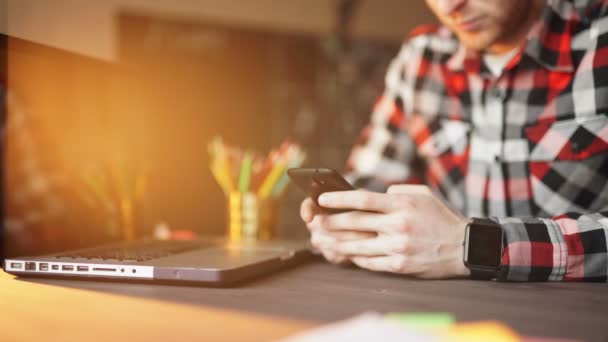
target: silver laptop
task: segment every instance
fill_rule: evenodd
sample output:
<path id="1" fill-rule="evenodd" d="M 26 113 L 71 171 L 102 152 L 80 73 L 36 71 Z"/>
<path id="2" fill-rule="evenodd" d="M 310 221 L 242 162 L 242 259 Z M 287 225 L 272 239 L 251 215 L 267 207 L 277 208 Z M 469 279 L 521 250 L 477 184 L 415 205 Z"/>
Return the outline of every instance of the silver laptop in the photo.
<path id="1" fill-rule="evenodd" d="M 12 275 L 39 277 L 58 277 L 76 279 L 104 279 L 169 283 L 186 283 L 215 286 L 232 285 L 306 260 L 311 255 L 308 243 L 295 241 L 257 241 L 232 243 L 218 238 L 208 238 L 194 241 L 174 241 L 142 240 L 129 243 L 120 243 L 36 257 L 21 257 L 4 260 L 4 270 Z"/>

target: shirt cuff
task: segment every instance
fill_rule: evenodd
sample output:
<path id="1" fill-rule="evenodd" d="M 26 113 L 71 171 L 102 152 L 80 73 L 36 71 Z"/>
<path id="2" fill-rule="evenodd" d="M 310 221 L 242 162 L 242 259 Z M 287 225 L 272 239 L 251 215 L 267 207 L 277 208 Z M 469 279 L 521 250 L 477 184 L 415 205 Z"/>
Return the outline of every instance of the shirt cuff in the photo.
<path id="1" fill-rule="evenodd" d="M 538 218 L 490 218 L 495 222 L 500 224 L 504 230 L 502 267 L 497 278 L 502 281 L 562 281 L 567 270 L 568 250 L 558 223 L 554 220 Z"/>

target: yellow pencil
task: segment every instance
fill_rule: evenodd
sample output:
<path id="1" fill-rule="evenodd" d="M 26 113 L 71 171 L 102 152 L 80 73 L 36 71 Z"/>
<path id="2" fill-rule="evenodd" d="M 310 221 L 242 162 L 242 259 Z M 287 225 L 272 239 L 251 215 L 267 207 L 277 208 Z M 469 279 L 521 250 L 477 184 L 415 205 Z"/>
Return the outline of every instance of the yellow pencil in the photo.
<path id="1" fill-rule="evenodd" d="M 274 166 L 271 171 L 263 182 L 258 192 L 259 198 L 265 199 L 269 197 L 273 188 L 283 172 L 284 172 L 286 165 L 283 161 L 277 162 Z"/>
<path id="2" fill-rule="evenodd" d="M 217 161 L 214 161 L 211 166 L 210 168 L 213 175 L 216 180 L 216 181 L 220 186 L 224 193 L 227 195 L 230 193 L 230 189 L 224 178 L 222 173 L 219 169 L 217 163 Z"/>
<path id="3" fill-rule="evenodd" d="M 227 187 L 229 191 L 228 190 L 229 193 L 235 190 L 235 185 L 232 178 L 231 173 L 229 162 L 228 158 L 225 155 L 220 162 L 219 167 L 219 172 L 222 176 Z"/>
<path id="4" fill-rule="evenodd" d="M 216 177 L 222 180 L 223 187 L 225 188 L 225 192 L 229 193 L 235 190 L 235 185 L 232 179 L 230 165 L 229 157 L 226 148 L 220 137 L 216 137 L 213 141 L 214 149 L 215 150 L 213 163 L 214 165 L 214 173 L 217 173 Z"/>

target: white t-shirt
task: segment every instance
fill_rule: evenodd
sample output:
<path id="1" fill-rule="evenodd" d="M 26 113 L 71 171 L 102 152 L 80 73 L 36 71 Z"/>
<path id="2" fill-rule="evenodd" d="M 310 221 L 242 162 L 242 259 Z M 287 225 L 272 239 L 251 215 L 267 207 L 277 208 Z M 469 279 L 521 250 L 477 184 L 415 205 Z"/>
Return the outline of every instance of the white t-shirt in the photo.
<path id="1" fill-rule="evenodd" d="M 484 62 L 493 75 L 496 77 L 500 76 L 502 72 L 506 66 L 515 55 L 517 53 L 517 49 L 515 49 L 503 54 L 484 54 L 483 57 Z"/>

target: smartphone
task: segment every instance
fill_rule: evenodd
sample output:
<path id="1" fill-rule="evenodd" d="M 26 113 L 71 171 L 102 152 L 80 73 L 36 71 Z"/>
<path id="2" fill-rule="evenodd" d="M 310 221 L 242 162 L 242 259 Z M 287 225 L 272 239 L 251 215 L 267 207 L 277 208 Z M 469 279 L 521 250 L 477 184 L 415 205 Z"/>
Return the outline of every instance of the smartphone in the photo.
<path id="1" fill-rule="evenodd" d="M 287 170 L 288 175 L 294 183 L 306 193 L 318 206 L 318 198 L 322 193 L 327 192 L 342 191 L 355 190 L 338 172 L 332 169 L 324 168 L 292 168 Z M 331 213 L 335 213 L 347 211 L 345 210 L 327 209 Z"/>

